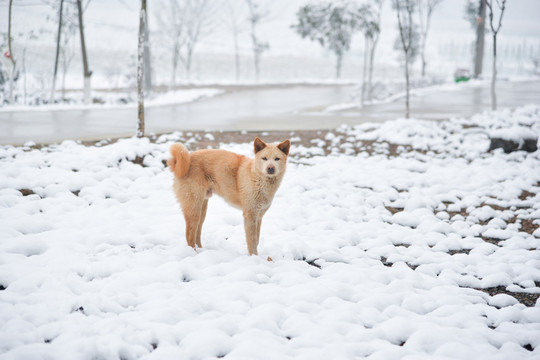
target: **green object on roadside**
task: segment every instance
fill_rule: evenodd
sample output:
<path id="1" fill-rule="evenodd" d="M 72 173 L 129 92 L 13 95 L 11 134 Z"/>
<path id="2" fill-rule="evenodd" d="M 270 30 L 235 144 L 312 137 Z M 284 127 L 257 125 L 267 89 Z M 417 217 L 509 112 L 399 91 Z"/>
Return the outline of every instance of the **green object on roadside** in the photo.
<path id="1" fill-rule="evenodd" d="M 462 82 L 466 82 L 470 80 L 470 77 L 462 76 L 460 77 L 456 77 L 455 80 L 456 83 Z"/>

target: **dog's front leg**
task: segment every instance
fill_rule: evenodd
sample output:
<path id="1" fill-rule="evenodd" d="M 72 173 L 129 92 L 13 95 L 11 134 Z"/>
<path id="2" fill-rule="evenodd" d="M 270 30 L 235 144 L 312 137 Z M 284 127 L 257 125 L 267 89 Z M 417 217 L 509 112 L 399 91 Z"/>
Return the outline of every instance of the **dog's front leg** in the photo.
<path id="1" fill-rule="evenodd" d="M 260 234 L 261 230 L 262 219 L 264 215 L 264 212 L 260 212 L 257 217 L 256 224 L 256 242 L 257 246 L 258 246 L 260 238 Z"/>
<path id="2" fill-rule="evenodd" d="M 257 214 L 251 211 L 244 211 L 244 224 L 249 255 L 258 255 L 257 248 L 258 239 Z"/>

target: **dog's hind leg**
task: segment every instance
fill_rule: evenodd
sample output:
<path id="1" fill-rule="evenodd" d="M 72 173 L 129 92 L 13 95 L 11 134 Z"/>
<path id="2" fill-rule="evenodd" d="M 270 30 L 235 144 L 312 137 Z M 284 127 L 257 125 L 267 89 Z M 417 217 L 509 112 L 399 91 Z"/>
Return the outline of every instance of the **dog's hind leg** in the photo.
<path id="1" fill-rule="evenodd" d="M 208 200 L 209 199 L 205 199 L 202 206 L 200 218 L 196 236 L 196 245 L 200 248 L 202 248 L 201 239 L 202 228 L 205 218 L 207 212 Z"/>
<path id="2" fill-rule="evenodd" d="M 186 240 L 188 245 L 195 248 L 197 241 L 197 237 L 200 230 L 201 217 L 204 199 L 200 199 L 200 201 L 190 201 L 190 203 L 185 206 L 181 206 L 183 211 L 186 225 Z"/>

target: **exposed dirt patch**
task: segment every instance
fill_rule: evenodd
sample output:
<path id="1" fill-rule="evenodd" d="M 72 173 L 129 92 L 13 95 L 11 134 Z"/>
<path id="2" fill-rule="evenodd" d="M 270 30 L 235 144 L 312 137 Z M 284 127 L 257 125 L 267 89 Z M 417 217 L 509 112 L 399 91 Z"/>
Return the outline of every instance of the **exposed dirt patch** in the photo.
<path id="1" fill-rule="evenodd" d="M 493 204 L 489 204 L 484 202 L 482 202 L 479 207 L 488 206 L 495 210 L 503 211 L 505 210 L 509 210 L 508 208 Z"/>
<path id="2" fill-rule="evenodd" d="M 523 190 L 519 197 L 520 200 L 527 200 L 528 198 L 536 196 L 536 194 L 528 191 L 527 190 Z"/>
<path id="3" fill-rule="evenodd" d="M 220 143 L 252 143 L 256 136 L 267 142 L 279 142 L 290 138 L 294 145 L 300 145 L 308 148 L 316 146 L 321 148 L 326 156 L 332 153 L 346 153 L 352 155 L 364 152 L 370 155 L 377 154 L 384 154 L 390 157 L 396 157 L 403 153 L 414 151 L 413 147 L 409 145 L 395 144 L 382 141 L 358 140 L 336 130 L 296 130 L 292 131 L 271 131 L 267 132 L 253 131 L 186 131 L 173 134 L 165 134 L 169 140 L 184 142 L 190 139 L 196 139 L 188 143 L 188 148 L 192 151 L 209 148 L 218 148 Z M 95 141 L 80 141 L 83 146 L 102 146 L 112 144 L 118 141 L 118 138 Z M 162 134 L 157 134 L 147 137 L 153 143 L 157 142 Z M 29 149 L 40 149 L 46 145 L 36 144 Z"/>
<path id="4" fill-rule="evenodd" d="M 23 189 L 19 189 L 19 193 L 20 191 L 23 196 L 25 196 L 34 195 L 35 194 L 31 189 L 27 189 L 25 188 Z"/>
<path id="5" fill-rule="evenodd" d="M 536 231 L 540 226 L 540 225 L 533 223 L 533 220 L 531 219 L 522 219 L 521 222 L 521 229 L 522 231 L 532 235 L 534 231 Z"/>
<path id="6" fill-rule="evenodd" d="M 386 257 L 381 257 L 380 260 L 383 265 L 387 267 L 391 267 L 393 264 L 394 263 L 388 262 L 388 261 Z"/>
<path id="7" fill-rule="evenodd" d="M 449 249 L 448 254 L 452 255 L 461 254 L 469 255 L 471 249 L 462 249 L 458 250 L 450 250 Z"/>
<path id="8" fill-rule="evenodd" d="M 492 238 L 483 236 L 481 236 L 482 240 L 483 240 L 488 243 L 499 246 L 499 242 L 504 240 Z"/>
<path id="9" fill-rule="evenodd" d="M 385 206 L 386 209 L 393 215 L 404 210 L 403 208 L 398 208 L 389 206 Z"/>
<path id="10" fill-rule="evenodd" d="M 515 292 L 507 291 L 504 286 L 497 286 L 499 287 L 494 287 L 482 289 L 479 288 L 475 289 L 484 292 L 490 295 L 490 296 L 494 296 L 498 294 L 505 294 L 509 295 L 513 297 L 518 301 L 528 307 L 532 307 L 535 306 L 536 302 L 540 296 L 540 294 L 536 293 L 527 293 Z"/>
<path id="11" fill-rule="evenodd" d="M 137 156 L 133 159 L 126 159 L 126 160 L 138 165 L 143 166 L 141 167 L 145 167 L 147 166 L 143 164 L 144 160 L 144 157 Z"/>
<path id="12" fill-rule="evenodd" d="M 388 261 L 386 257 L 381 257 L 380 260 L 382 264 L 386 267 L 392 267 L 394 263 L 389 261 Z M 418 266 L 417 265 L 413 265 L 406 262 L 405 263 L 408 267 L 414 271 Z"/>

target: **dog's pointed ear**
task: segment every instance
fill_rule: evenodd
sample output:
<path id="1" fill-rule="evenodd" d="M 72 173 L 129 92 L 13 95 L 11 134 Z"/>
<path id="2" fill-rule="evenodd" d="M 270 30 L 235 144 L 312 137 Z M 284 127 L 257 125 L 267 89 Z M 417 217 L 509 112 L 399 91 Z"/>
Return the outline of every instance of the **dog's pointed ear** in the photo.
<path id="1" fill-rule="evenodd" d="M 287 155 L 289 154 L 290 146 L 290 140 L 286 140 L 277 145 L 278 149 L 282 151 L 285 155 Z"/>
<path id="2" fill-rule="evenodd" d="M 267 144 L 263 142 L 260 138 L 256 137 L 254 141 L 254 152 L 255 154 L 264 149 L 267 145 Z"/>

